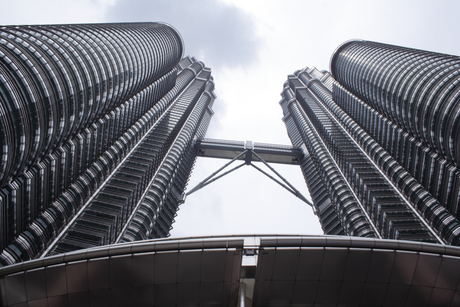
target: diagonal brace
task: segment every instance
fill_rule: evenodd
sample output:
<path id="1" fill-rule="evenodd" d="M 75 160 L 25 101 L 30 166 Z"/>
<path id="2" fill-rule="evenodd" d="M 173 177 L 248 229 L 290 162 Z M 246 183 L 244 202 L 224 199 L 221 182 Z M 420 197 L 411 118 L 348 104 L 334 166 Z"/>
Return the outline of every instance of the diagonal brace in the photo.
<path id="1" fill-rule="evenodd" d="M 270 175 L 260 168 L 255 165 L 251 163 L 250 165 L 252 166 L 260 172 L 262 173 L 277 183 L 291 193 L 310 206 L 315 210 L 315 208 L 312 203 L 301 194 L 297 189 L 293 188 L 291 188 L 287 186 L 278 180 L 274 177 Z M 284 179 L 282 176 L 276 173 L 280 178 Z"/>
<path id="2" fill-rule="evenodd" d="M 187 196 L 204 187 L 213 182 L 230 173 L 240 168 L 245 165 L 247 164 L 243 163 L 218 176 L 206 181 L 206 180 L 203 181 L 197 184 L 191 191 L 186 193 Z"/>
<path id="3" fill-rule="evenodd" d="M 239 168 L 244 165 L 245 165 L 245 163 L 230 170 L 213 179 L 212 178 L 232 163 L 242 156 L 246 154 L 249 150 L 244 150 L 243 152 L 238 155 L 229 162 L 224 165 L 216 171 L 199 183 L 193 188 L 188 192 L 185 195 L 187 196 L 202 188 L 212 182 L 235 170 Z"/>
<path id="4" fill-rule="evenodd" d="M 193 188 L 183 196 L 187 196 L 206 186 L 224 176 L 240 168 L 245 165 L 250 165 L 280 185 L 294 195 L 307 204 L 312 207 L 316 214 L 316 209 L 313 205 L 312 202 L 307 199 L 293 186 L 282 176 L 261 157 L 251 149 L 246 149 L 230 161 L 199 183 Z M 280 181 L 252 163 L 248 158 L 248 155 L 252 155 L 253 154 L 284 182 Z M 245 162 L 218 176 L 216 176 L 218 173 L 235 161 L 243 155 L 246 155 Z"/>

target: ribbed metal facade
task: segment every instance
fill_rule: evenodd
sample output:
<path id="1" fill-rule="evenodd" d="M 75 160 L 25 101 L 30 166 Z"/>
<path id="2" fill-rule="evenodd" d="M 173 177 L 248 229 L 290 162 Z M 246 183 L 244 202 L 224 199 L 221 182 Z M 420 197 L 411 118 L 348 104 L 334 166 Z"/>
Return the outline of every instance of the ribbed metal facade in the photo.
<path id="1" fill-rule="evenodd" d="M 284 87 L 281 104 L 288 133 L 294 146 L 303 146 L 306 157 L 302 168 L 323 228 L 326 234 L 343 234 L 444 243 L 460 245 L 459 201 L 460 173 L 458 169 L 460 138 L 460 57 L 452 56 L 365 41 L 354 40 L 344 43 L 334 53 L 331 60 L 332 75 L 328 72 L 307 68 L 290 75 Z"/>
<path id="2" fill-rule="evenodd" d="M 331 71 L 340 83 L 334 91 L 335 99 L 346 112 L 408 171 L 432 195 L 458 219 L 460 215 L 459 209 L 460 193 L 460 173 L 459 169 L 460 153 L 460 63 L 459 57 L 368 42 L 355 41 L 342 45 L 332 59 Z M 369 53 L 374 55 L 375 63 L 370 63 Z M 362 81 L 365 74 L 368 82 Z"/>
<path id="3" fill-rule="evenodd" d="M 179 202 L 195 160 L 196 154 L 191 144 L 195 139 L 203 137 L 213 113 L 211 109 L 214 98 L 211 71 L 193 58 L 187 57 L 182 60 L 183 42 L 177 31 L 168 25 L 156 23 L 129 23 L 125 24 L 103 24 L 0 27 L 0 138 L 2 161 L 0 168 L 0 246 L 1 250 L 0 263 L 4 265 L 36 257 L 44 252 L 50 254 L 125 241 L 168 236 Z"/>

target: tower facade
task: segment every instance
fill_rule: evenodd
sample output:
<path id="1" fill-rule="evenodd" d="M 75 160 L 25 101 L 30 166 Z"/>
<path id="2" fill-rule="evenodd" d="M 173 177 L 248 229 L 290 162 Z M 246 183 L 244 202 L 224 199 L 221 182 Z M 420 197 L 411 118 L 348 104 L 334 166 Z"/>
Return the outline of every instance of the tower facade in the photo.
<path id="1" fill-rule="evenodd" d="M 305 155 L 302 169 L 325 234 L 343 234 L 372 237 L 443 243 L 460 245 L 459 201 L 460 173 L 458 167 L 460 160 L 460 57 L 365 41 L 354 40 L 342 44 L 334 53 L 331 59 L 331 73 L 313 68 L 305 68 L 289 76 L 283 90 L 281 104 L 288 133 L 294 146 L 302 147 Z"/>
<path id="2" fill-rule="evenodd" d="M 350 41 L 340 46 L 332 56 L 331 73 L 308 67 L 289 75 L 282 92 L 283 119 L 294 147 L 258 143 L 203 139 L 213 113 L 214 85 L 210 69 L 191 57 L 182 57 L 183 43 L 178 33 L 168 25 L 153 23 L 74 25 L 0 27 L 0 248 L 0 305 L 5 306 L 294 306 L 332 305 L 373 306 L 460 306 L 460 247 L 432 243 L 460 245 L 459 200 L 460 93 L 459 76 L 460 58 L 365 41 Z M 167 239 L 197 155 L 232 160 L 195 187 L 190 193 L 243 166 L 253 166 L 314 208 L 326 234 L 352 236 L 252 235 Z M 314 204 L 309 201 L 267 163 L 300 164 Z M 251 163 L 263 162 L 283 183 Z M 224 168 L 239 159 L 245 162 L 219 175 Z"/>
<path id="3" fill-rule="evenodd" d="M 213 112 L 214 86 L 210 70 L 192 57 L 183 57 L 183 42 L 177 31 L 168 25 L 156 23 L 55 25 L 45 26 L 9 26 L 0 28 L 0 138 L 2 162 L 0 166 L 0 264 L 6 265 L 36 257 L 113 243 L 168 236 L 171 226 L 196 157 L 192 142 L 204 136 Z"/>

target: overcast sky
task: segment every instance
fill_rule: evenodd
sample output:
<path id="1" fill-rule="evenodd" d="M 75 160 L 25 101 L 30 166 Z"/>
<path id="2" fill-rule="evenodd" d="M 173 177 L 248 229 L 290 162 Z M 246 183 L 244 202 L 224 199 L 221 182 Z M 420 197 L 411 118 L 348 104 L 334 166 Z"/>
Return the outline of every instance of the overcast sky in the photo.
<path id="1" fill-rule="evenodd" d="M 1 0 L 0 24 L 36 24 L 105 22 L 161 21 L 173 25 L 183 36 L 187 55 L 192 55 L 212 69 L 216 85 L 215 114 L 206 137 L 270 143 L 290 144 L 283 122 L 279 103 L 281 90 L 287 75 L 306 66 L 316 66 L 319 70 L 329 69 L 329 60 L 334 49 L 342 42 L 355 38 L 370 40 L 450 54 L 460 55 L 458 16 L 460 1 L 369 1 L 363 1 L 229 0 L 43 0 L 7 1 Z M 244 167 L 238 171 L 227 176 L 188 197 L 178 213 L 171 236 L 268 233 L 275 234 L 322 234 L 319 224 L 309 207 L 253 168 Z M 199 158 L 189 184 L 191 188 L 226 162 L 222 160 Z M 298 166 L 273 166 L 304 194 L 308 193 Z"/>

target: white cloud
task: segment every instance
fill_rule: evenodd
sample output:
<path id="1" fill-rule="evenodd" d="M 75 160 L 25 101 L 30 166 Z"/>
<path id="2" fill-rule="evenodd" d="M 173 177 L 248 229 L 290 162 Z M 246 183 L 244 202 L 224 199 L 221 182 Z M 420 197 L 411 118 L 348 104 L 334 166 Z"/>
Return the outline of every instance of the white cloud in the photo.
<path id="1" fill-rule="evenodd" d="M 87 23 L 104 22 L 105 18 L 105 13 L 108 8 L 113 5 L 115 0 L 68 0 L 64 1 L 58 0 L 47 0 L 41 1 L 21 0 L 15 1 L 1 1 L 0 20 L 2 24 L 7 25 L 32 24 L 48 24 L 71 23 Z"/>
<path id="2" fill-rule="evenodd" d="M 111 7 L 106 16 L 109 21 L 162 21 L 173 25 L 181 34 L 184 40 L 187 54 L 197 56 L 209 66 L 215 69 L 226 67 L 243 67 L 251 64 L 257 57 L 261 44 L 259 37 L 254 32 L 255 26 L 251 16 L 231 5 L 212 0 L 178 0 L 172 1 L 150 0 L 119 0 L 115 5 Z"/>

